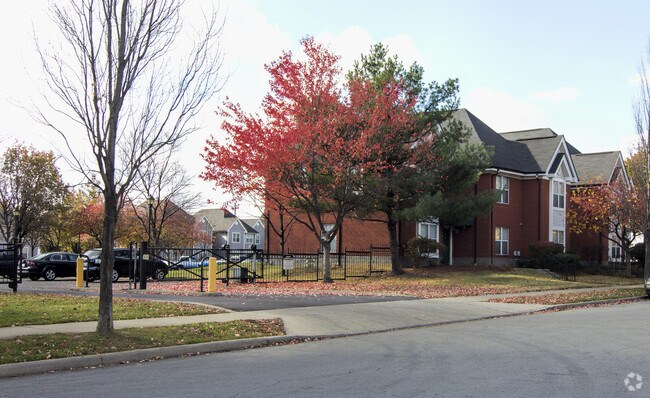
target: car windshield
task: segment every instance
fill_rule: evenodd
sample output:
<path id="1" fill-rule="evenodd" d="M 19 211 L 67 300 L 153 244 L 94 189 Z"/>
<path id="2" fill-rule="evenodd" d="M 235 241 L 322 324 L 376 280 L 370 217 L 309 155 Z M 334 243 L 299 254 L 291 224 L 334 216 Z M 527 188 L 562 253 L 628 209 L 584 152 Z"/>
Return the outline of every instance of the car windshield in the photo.
<path id="1" fill-rule="evenodd" d="M 87 257 L 92 259 L 99 258 L 101 254 L 101 250 L 89 250 L 84 253 L 84 256 L 88 256 Z"/>
<path id="2" fill-rule="evenodd" d="M 31 260 L 40 260 L 50 255 L 52 253 L 42 253 L 38 255 L 31 258 Z"/>

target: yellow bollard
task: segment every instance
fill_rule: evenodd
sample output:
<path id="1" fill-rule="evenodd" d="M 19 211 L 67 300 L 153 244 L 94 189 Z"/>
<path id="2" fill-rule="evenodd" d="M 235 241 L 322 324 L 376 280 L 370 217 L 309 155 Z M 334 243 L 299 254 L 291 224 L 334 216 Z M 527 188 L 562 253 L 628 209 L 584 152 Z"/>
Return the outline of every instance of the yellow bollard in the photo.
<path id="1" fill-rule="evenodd" d="M 208 266 L 209 264 L 208 271 L 208 292 L 211 293 L 216 292 L 216 284 L 217 280 L 216 276 L 217 270 L 217 261 L 215 257 L 211 257 L 210 256 Z"/>
<path id="2" fill-rule="evenodd" d="M 79 256 L 76 261 L 76 288 L 82 288 L 83 284 L 83 261 L 81 257 L 82 256 Z"/>

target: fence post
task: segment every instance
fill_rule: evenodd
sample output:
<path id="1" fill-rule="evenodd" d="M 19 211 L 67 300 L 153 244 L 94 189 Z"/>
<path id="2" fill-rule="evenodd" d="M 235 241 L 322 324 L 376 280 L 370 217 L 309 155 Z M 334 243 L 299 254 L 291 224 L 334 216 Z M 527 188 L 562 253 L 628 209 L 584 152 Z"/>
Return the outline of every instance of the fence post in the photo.
<path id="1" fill-rule="evenodd" d="M 217 261 L 215 257 L 211 257 L 209 258 L 208 269 L 208 293 L 214 293 L 216 290 L 216 271 Z"/>
<path id="2" fill-rule="evenodd" d="M 144 257 L 146 254 L 148 258 L 148 241 L 142 241 L 140 246 L 139 265 L 139 279 L 140 277 L 139 286 L 140 290 L 147 290 L 147 278 L 145 266 L 145 261 Z"/>
<path id="3" fill-rule="evenodd" d="M 230 277 L 229 276 L 231 264 L 231 253 L 230 246 L 227 244 L 223 246 L 223 247 L 225 251 L 226 259 L 226 270 L 225 268 L 226 276 L 226 286 L 229 286 L 229 281 Z"/>
<path id="4" fill-rule="evenodd" d="M 77 259 L 76 262 L 76 288 L 82 288 L 83 286 L 83 261 L 80 255 Z"/>
<path id="5" fill-rule="evenodd" d="M 13 293 L 17 293 L 17 289 L 19 272 L 19 268 L 21 259 L 22 249 L 19 244 L 19 239 L 17 233 L 14 238 L 13 255 L 13 273 L 12 277 L 13 281 L 9 283 L 11 284 L 8 286 L 12 289 Z"/>

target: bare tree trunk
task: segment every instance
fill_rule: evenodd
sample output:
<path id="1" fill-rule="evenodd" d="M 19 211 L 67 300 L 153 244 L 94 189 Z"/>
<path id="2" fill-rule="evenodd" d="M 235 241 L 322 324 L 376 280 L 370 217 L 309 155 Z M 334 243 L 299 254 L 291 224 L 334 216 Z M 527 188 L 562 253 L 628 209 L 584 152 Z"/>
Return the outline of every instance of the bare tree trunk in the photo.
<path id="1" fill-rule="evenodd" d="M 329 242 L 325 242 L 321 241 L 323 248 L 323 256 L 324 260 L 323 271 L 323 283 L 332 283 L 333 281 L 331 274 L 330 248 L 331 239 Z"/>
<path id="2" fill-rule="evenodd" d="M 99 306 L 97 332 L 101 335 L 108 335 L 112 333 L 114 329 L 113 318 L 113 307 L 112 274 L 114 266 L 114 255 L 113 244 L 115 237 L 117 213 L 117 201 L 114 194 L 106 194 L 105 199 L 104 225 L 103 230 L 101 259 L 100 268 L 100 279 Z"/>

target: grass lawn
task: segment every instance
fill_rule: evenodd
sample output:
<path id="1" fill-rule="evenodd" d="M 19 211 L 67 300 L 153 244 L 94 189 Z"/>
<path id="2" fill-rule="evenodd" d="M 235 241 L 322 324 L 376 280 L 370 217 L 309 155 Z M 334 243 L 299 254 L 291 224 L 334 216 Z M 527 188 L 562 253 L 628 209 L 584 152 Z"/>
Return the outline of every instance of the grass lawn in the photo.
<path id="1" fill-rule="evenodd" d="M 262 295 L 324 295 L 328 294 L 347 295 L 366 295 L 370 294 L 391 295 L 402 295 L 423 298 L 466 296 L 580 288 L 620 285 L 630 285 L 641 284 L 643 279 L 599 276 L 578 277 L 576 282 L 557 279 L 539 270 L 515 268 L 505 268 L 501 269 L 477 267 L 440 266 L 426 269 L 406 269 L 403 276 L 391 276 L 387 274 L 376 274 L 367 278 L 349 278 L 345 280 L 338 280 L 330 284 L 319 282 L 272 282 L 266 283 L 262 280 L 253 284 L 232 283 L 228 286 L 218 284 L 217 290 L 225 295 L 249 294 Z M 197 281 L 178 282 L 151 282 L 148 289 L 185 292 L 200 290 Z"/>
<path id="2" fill-rule="evenodd" d="M 149 348 L 217 341 L 284 335 L 284 328 L 280 319 L 256 321 L 236 321 L 220 323 L 201 323 L 178 326 L 147 328 L 137 328 L 117 330 L 109 337 L 102 337 L 95 333 L 33 335 L 4 340 L 0 340 L 0 364 L 89 355 Z"/>
<path id="3" fill-rule="evenodd" d="M 593 291 L 578 292 L 551 294 L 531 296 L 520 296 L 494 299 L 488 300 L 491 302 L 514 303 L 519 304 L 532 304 L 551 305 L 577 303 L 606 300 L 632 298 L 645 296 L 645 290 L 641 288 L 633 288 L 629 289 L 613 289 Z"/>
<path id="4" fill-rule="evenodd" d="M 96 321 L 98 314 L 98 297 L 53 294 L 5 293 L 0 293 L 0 327 L 91 321 Z M 221 313 L 220 309 L 190 304 L 128 299 L 115 297 L 113 302 L 114 316 L 115 320 L 208 314 Z"/>

